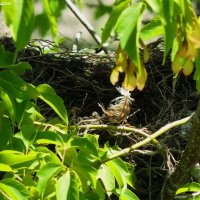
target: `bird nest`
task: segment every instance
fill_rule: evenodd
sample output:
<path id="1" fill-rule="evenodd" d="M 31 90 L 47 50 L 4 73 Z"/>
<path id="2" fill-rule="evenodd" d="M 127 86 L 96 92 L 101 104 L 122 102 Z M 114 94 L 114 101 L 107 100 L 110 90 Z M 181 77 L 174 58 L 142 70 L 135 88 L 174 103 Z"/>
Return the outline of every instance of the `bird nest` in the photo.
<path id="1" fill-rule="evenodd" d="M 59 46 L 49 41 L 38 40 L 32 42 L 18 55 L 18 61 L 27 61 L 32 65 L 33 69 L 24 75 L 25 80 L 36 85 L 43 83 L 49 83 L 63 99 L 69 113 L 69 120 L 71 125 L 76 124 L 96 124 L 100 123 L 97 119 L 104 114 L 99 104 L 107 108 L 110 101 L 120 95 L 114 86 L 110 83 L 109 78 L 111 71 L 115 64 L 115 53 L 101 54 L 94 51 L 91 52 L 82 50 L 77 52 L 72 52 L 65 47 Z M 173 75 L 171 69 L 170 58 L 167 58 L 165 65 L 162 65 L 162 58 L 163 54 L 162 45 L 162 41 L 156 41 L 148 45 L 151 55 L 150 61 L 145 65 L 148 73 L 148 79 L 145 87 L 143 91 L 136 91 L 132 92 L 131 96 L 134 100 L 131 106 L 129 117 L 123 125 L 131 127 L 135 127 L 149 134 L 154 132 L 168 123 L 187 116 L 195 110 L 198 99 L 199 99 L 192 76 L 186 77 L 179 75 L 175 88 L 172 87 Z M 124 158 L 127 161 L 136 165 L 137 186 L 136 186 L 139 197 L 144 200 L 149 198 L 149 195 L 153 200 L 161 190 L 164 181 L 164 177 L 169 169 L 171 170 L 175 167 L 186 144 L 190 125 L 175 128 L 159 138 L 159 140 L 165 150 L 164 154 L 159 153 L 155 146 L 151 144 L 145 146 Z M 108 142 L 112 145 L 117 145 L 123 148 L 127 147 L 141 140 L 141 136 L 127 132 L 123 133 L 116 129 L 118 131 L 104 130 L 99 130 L 101 144 Z M 40 106 L 44 115 L 48 117 L 54 116 L 52 112 L 46 105 L 42 104 Z M 47 47 L 50 49 L 57 49 L 59 53 L 45 53 Z M 99 133 L 96 129 L 95 133 Z"/>

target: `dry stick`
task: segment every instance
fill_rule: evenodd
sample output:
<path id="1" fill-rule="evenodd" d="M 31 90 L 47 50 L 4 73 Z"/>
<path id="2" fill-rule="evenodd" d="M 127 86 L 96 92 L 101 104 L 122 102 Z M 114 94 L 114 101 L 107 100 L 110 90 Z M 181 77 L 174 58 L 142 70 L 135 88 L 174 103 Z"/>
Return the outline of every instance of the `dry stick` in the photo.
<path id="1" fill-rule="evenodd" d="M 65 2 L 68 7 L 74 14 L 81 23 L 85 27 L 96 42 L 99 45 L 101 45 L 101 39 L 97 34 L 92 26 L 88 21 L 80 12 L 74 5 L 71 1 L 72 0 L 65 0 Z M 106 44 L 104 44 L 102 48 L 103 49 L 105 53 L 107 53 Z"/>
<path id="2" fill-rule="evenodd" d="M 104 163 L 118 157 L 127 155 L 128 154 L 134 150 L 150 142 L 154 139 L 161 135 L 167 131 L 175 127 L 183 124 L 189 121 L 193 115 L 193 113 L 191 116 L 184 118 L 180 120 L 175 121 L 164 126 L 154 133 L 145 139 L 140 142 L 137 143 L 127 148 L 123 149 L 120 151 L 114 154 L 109 156 L 101 161 L 103 163 Z"/>

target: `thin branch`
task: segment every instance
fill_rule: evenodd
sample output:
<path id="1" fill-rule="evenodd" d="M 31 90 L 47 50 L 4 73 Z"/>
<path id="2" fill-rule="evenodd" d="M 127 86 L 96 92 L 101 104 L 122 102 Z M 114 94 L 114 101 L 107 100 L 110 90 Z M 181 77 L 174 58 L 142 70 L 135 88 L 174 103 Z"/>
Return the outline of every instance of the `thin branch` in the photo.
<path id="1" fill-rule="evenodd" d="M 74 5 L 71 1 L 72 0 L 65 0 L 65 2 L 68 7 L 73 13 L 81 23 L 88 31 L 93 38 L 99 46 L 100 44 L 101 46 L 101 39 L 95 31 L 91 24 L 88 21 L 80 12 Z M 104 53 L 107 53 L 107 51 L 105 47 L 106 47 L 106 44 L 104 44 L 102 49 L 106 52 Z"/>
<path id="2" fill-rule="evenodd" d="M 88 124 L 90 125 L 78 125 L 70 126 L 69 129 L 73 128 L 84 129 L 91 130 L 89 129 L 100 130 L 107 130 L 115 132 L 119 131 L 120 132 L 129 132 L 137 134 L 145 138 L 149 137 L 151 136 L 142 130 L 137 128 L 124 126 L 122 125 L 119 126 L 109 125 L 102 124 L 98 125 Z M 162 148 L 158 141 L 155 139 L 153 139 L 152 142 L 153 143 L 157 146 L 158 149 L 161 149 Z M 128 134 L 124 135 L 124 136 L 128 136 L 126 135 Z M 123 137 L 123 134 L 122 135 Z"/>
<path id="3" fill-rule="evenodd" d="M 145 137 L 149 137 L 149 134 L 148 134 L 140 129 L 139 129 L 132 127 L 123 126 L 123 125 L 118 126 L 110 125 L 101 124 L 99 125 L 89 124 L 87 125 L 78 125 L 78 126 L 76 125 L 70 126 L 69 129 L 75 128 L 82 129 L 86 129 L 103 130 L 119 131 L 124 132 L 133 132 L 140 135 L 141 136 L 147 138 Z"/>
<path id="4" fill-rule="evenodd" d="M 160 148 L 160 145 L 156 138 L 166 132 L 175 127 L 183 124 L 186 123 L 192 118 L 193 114 L 189 116 L 180 120 L 175 121 L 164 126 L 154 133 L 150 135 L 139 129 L 132 127 L 121 126 L 101 125 L 78 125 L 69 126 L 68 129 L 78 128 L 79 129 L 85 129 L 90 130 L 88 129 L 103 130 L 119 131 L 124 132 L 133 132 L 140 135 L 141 136 L 145 137 L 145 139 L 137 143 L 114 154 L 109 156 L 103 160 L 102 159 L 102 163 L 104 163 L 118 157 L 123 156 L 124 156 L 144 145 L 150 142 L 152 142 L 157 145 L 158 148 Z M 66 134 L 66 132 L 60 129 L 53 125 L 45 123 L 35 121 L 34 124 L 47 127 L 51 127 L 55 129 L 57 131 L 61 133 Z"/>
<path id="5" fill-rule="evenodd" d="M 175 121 L 164 126 L 154 133 L 145 139 L 127 148 L 123 149 L 120 151 L 114 154 L 109 156 L 103 160 L 102 159 L 102 163 L 104 163 L 118 157 L 127 155 L 128 154 L 134 150 L 150 142 L 154 139 L 166 132 L 175 127 L 183 124 L 189 121 L 193 115 L 193 113 L 191 116 L 184 118 L 180 120 Z"/>
<path id="6" fill-rule="evenodd" d="M 34 124 L 39 126 L 43 126 L 44 128 L 44 130 L 48 128 L 49 127 L 53 128 L 54 130 L 63 134 L 66 134 L 66 131 L 63 130 L 54 125 L 42 122 L 34 121 Z"/>

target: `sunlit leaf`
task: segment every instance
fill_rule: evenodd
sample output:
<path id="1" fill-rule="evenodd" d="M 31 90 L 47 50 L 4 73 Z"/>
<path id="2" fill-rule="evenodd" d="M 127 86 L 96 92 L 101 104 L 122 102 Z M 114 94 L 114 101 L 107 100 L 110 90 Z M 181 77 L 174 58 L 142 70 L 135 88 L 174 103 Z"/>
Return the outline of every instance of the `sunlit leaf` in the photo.
<path id="1" fill-rule="evenodd" d="M 38 146 L 40 147 L 35 148 L 35 151 L 42 154 L 43 155 L 45 155 L 43 158 L 46 163 L 57 163 L 58 165 L 62 165 L 62 163 L 59 157 L 51 150 L 46 147 Z"/>
<path id="2" fill-rule="evenodd" d="M 0 152 L 0 163 L 1 163 L 12 166 L 14 168 L 26 168 L 30 167 L 33 163 L 38 163 L 38 159 L 40 158 L 38 154 L 36 153 L 35 153 L 31 155 L 25 155 L 19 152 L 10 150 L 5 150 Z"/>
<path id="3" fill-rule="evenodd" d="M 164 17 L 162 19 L 162 17 L 160 18 L 163 25 L 164 26 L 165 34 L 164 33 L 165 41 L 164 39 L 165 45 L 164 54 L 163 63 L 164 63 L 167 56 L 173 44 L 174 40 L 175 31 L 176 29 L 174 21 L 174 14 L 173 10 L 174 8 L 174 4 L 173 0 L 168 0 L 170 1 L 162 1 L 163 7 L 163 13 Z"/>
<path id="4" fill-rule="evenodd" d="M 119 37 L 120 41 L 121 48 L 127 52 L 131 59 L 132 60 L 133 60 L 136 66 L 139 66 L 140 65 L 139 58 L 139 33 L 141 22 L 143 9 L 144 4 L 141 2 L 137 3 L 136 3 L 130 6 L 125 10 L 123 12 L 120 16 L 117 22 L 116 27 L 116 31 Z"/>
<path id="5" fill-rule="evenodd" d="M 5 172 L 13 172 L 12 167 L 11 169 L 10 165 L 8 165 L 0 163 L 0 171 Z"/>
<path id="6" fill-rule="evenodd" d="M 13 36 L 17 50 L 21 50 L 26 44 L 29 40 L 31 36 L 33 28 L 34 18 L 34 1 L 32 0 L 27 1 L 21 0 L 11 0 L 11 2 L 12 6 L 3 6 L 3 10 L 5 18 L 5 20 L 8 26 L 10 26 L 12 29 Z"/>
<path id="7" fill-rule="evenodd" d="M 10 96 L 14 98 L 25 99 L 32 99 L 36 98 L 39 94 L 35 87 L 33 85 L 29 84 L 10 70 L 4 70 L 0 72 L 0 85 L 8 94 Z"/>
<path id="8" fill-rule="evenodd" d="M 139 200 L 139 199 L 133 192 L 128 189 L 125 190 L 124 189 L 120 195 L 120 200 L 131 200 L 129 199 L 134 200 Z"/>
<path id="9" fill-rule="evenodd" d="M 56 3 L 54 0 L 55 3 L 52 3 L 52 0 L 51 1 L 47 0 L 42 0 L 44 8 L 44 10 L 48 20 L 46 23 L 48 23 L 50 27 L 51 31 L 52 38 L 53 37 L 55 37 L 57 33 L 58 30 L 57 27 L 56 17 L 54 12 L 52 8 L 52 5 Z"/>
<path id="10" fill-rule="evenodd" d="M 36 86 L 37 90 L 40 94 L 38 97 L 48 104 L 58 115 L 65 123 L 66 124 L 68 124 L 68 118 L 67 113 L 63 100 L 57 95 L 56 94 L 54 90 L 49 85 L 45 84 L 42 84 L 37 87 Z"/>
<path id="11" fill-rule="evenodd" d="M 9 116 L 13 126 L 14 126 L 15 120 L 15 105 L 13 99 L 5 92 L 1 86 L 0 87 L 0 97 L 4 104 L 6 110 L 8 114 L 8 116 Z"/>
<path id="12" fill-rule="evenodd" d="M 104 164 L 102 166 L 101 164 L 100 170 L 99 168 L 98 175 L 99 177 L 102 181 L 106 190 L 108 195 L 110 195 L 112 190 L 115 188 L 115 180 L 114 176 L 112 172 L 109 168 L 109 167 Z"/>
<path id="13" fill-rule="evenodd" d="M 115 5 L 108 20 L 109 21 L 107 21 L 102 33 L 102 44 L 105 43 L 110 35 L 110 34 L 116 23 L 120 15 L 127 6 L 129 4 L 130 0 L 124 0 L 122 1 L 121 1 L 115 4 Z"/>
<path id="14" fill-rule="evenodd" d="M 140 36 L 143 41 L 146 41 L 153 38 L 164 34 L 164 30 L 162 25 L 161 22 L 157 16 L 156 18 L 155 18 L 148 23 L 144 25 L 142 29 L 141 28 Z"/>
<path id="15" fill-rule="evenodd" d="M 78 137 L 80 138 L 76 138 L 68 142 L 71 142 L 69 143 L 67 144 L 69 145 L 70 143 L 71 148 L 72 147 L 76 147 L 80 149 L 81 150 L 83 150 L 89 154 L 87 155 L 91 154 L 90 155 L 92 154 L 96 156 L 98 156 L 98 152 L 96 146 L 90 141 L 86 138 L 84 138 Z"/>
<path id="16" fill-rule="evenodd" d="M 72 168 L 76 173 L 81 182 L 81 186 L 82 186 L 84 192 L 87 192 L 88 191 L 90 187 L 92 187 L 96 188 L 97 178 L 96 180 L 97 174 L 97 170 L 95 168 L 90 165 L 89 165 L 82 163 L 77 163 L 73 165 Z"/>
<path id="17" fill-rule="evenodd" d="M 38 132 L 36 138 L 35 137 L 35 142 L 39 144 L 53 144 L 62 146 L 64 143 L 63 138 L 57 133 L 48 131 L 44 131 L 42 132 Z"/>
<path id="18" fill-rule="evenodd" d="M 0 116 L 0 139 L 1 137 L 0 142 L 0 150 L 2 150 L 6 149 L 7 146 L 10 140 L 13 135 L 13 130 L 12 125 L 10 119 L 6 118 L 2 116 Z"/>
<path id="19" fill-rule="evenodd" d="M 8 178 L 6 179 L 4 179 L 0 181 L 0 192 L 1 190 L 3 194 L 6 194 L 5 198 L 6 197 L 10 197 L 10 199 L 15 200 L 27 200 L 30 195 L 30 194 L 23 184 L 22 184 L 14 179 Z"/>
<path id="20" fill-rule="evenodd" d="M 73 171 L 67 170 L 67 171 L 58 181 L 56 187 L 56 195 L 58 200 L 75 200 L 79 199 L 79 181 L 75 172 Z"/>
<path id="21" fill-rule="evenodd" d="M 30 144 L 31 146 L 36 136 L 36 130 L 33 124 L 23 124 L 21 128 L 22 138 L 22 140 L 26 148 L 27 152 L 28 152 L 28 150 L 30 146 Z"/>
<path id="22" fill-rule="evenodd" d="M 129 172 L 126 165 L 120 158 L 117 158 L 107 162 L 106 164 L 112 172 L 118 184 L 121 189 L 127 187 L 126 178 L 128 176 Z"/>
<path id="23" fill-rule="evenodd" d="M 47 185 L 51 178 L 58 174 L 59 172 L 63 170 L 63 166 L 57 163 L 48 163 L 41 168 L 39 170 L 37 174 L 38 179 L 39 178 L 37 187 L 40 198 L 41 197 L 42 199 Z"/>
<path id="24" fill-rule="evenodd" d="M 178 194 L 186 192 L 200 192 L 200 184 L 195 182 L 190 183 L 186 184 L 179 188 L 176 192 L 176 194 Z"/>

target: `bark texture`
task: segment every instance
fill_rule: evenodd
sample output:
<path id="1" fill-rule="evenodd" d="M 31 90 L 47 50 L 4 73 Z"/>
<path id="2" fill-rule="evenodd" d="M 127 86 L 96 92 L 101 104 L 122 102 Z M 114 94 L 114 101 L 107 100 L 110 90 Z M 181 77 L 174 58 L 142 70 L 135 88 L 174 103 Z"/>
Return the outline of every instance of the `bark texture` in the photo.
<path id="1" fill-rule="evenodd" d="M 200 161 L 200 102 L 199 102 L 195 113 L 191 121 L 192 125 L 190 136 L 188 143 L 182 155 L 179 163 L 176 169 L 172 174 L 168 176 L 166 180 L 162 191 L 162 195 L 161 199 L 164 200 L 173 200 L 175 196 L 175 194 L 178 188 L 184 184 L 190 181 L 191 176 L 190 173 L 191 169 Z"/>

